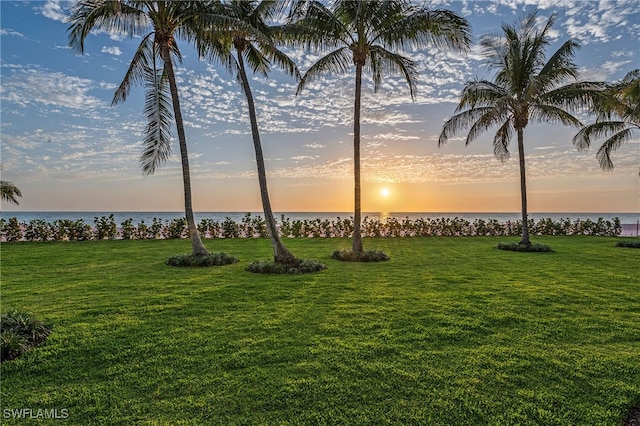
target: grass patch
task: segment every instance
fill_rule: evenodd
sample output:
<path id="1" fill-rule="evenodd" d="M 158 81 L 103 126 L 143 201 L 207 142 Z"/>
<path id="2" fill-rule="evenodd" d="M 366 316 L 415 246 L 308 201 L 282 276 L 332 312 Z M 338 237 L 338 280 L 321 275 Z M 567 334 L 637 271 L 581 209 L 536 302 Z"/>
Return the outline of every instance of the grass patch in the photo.
<path id="1" fill-rule="evenodd" d="M 289 264 L 277 263 L 273 261 L 255 261 L 251 263 L 246 267 L 246 271 L 254 273 L 271 274 L 302 274 L 318 272 L 326 269 L 326 265 L 316 260 L 304 259 L 297 259 L 297 262 L 293 264 Z"/>
<path id="2" fill-rule="evenodd" d="M 620 240 L 616 242 L 616 247 L 636 248 L 640 248 L 640 240 Z"/>
<path id="3" fill-rule="evenodd" d="M 514 242 L 508 243 L 497 243 L 499 244 L 495 247 L 500 250 L 522 252 L 553 252 L 552 248 L 547 245 L 537 243 L 533 243 L 528 245 Z"/>
<path id="4" fill-rule="evenodd" d="M 238 262 L 238 258 L 223 252 L 216 253 L 209 253 L 205 255 L 195 255 L 191 254 L 175 255 L 166 260 L 165 264 L 169 266 L 182 267 L 199 267 L 220 266 L 229 265 Z"/>
<path id="5" fill-rule="evenodd" d="M 640 277 L 635 250 L 614 250 L 615 237 L 537 237 L 540 243 L 554 246 L 554 256 L 527 256 L 525 264 L 493 249 L 501 237 L 388 238 L 365 241 L 390 254 L 394 261 L 368 264 L 333 261 L 321 274 L 258 276 L 244 272 L 246 261 L 219 268 L 167 268 L 163 262 L 168 253 L 188 252 L 191 244 L 186 240 L 2 243 L 2 304 L 5 311 L 17 306 L 56 325 L 46 343 L 2 365 L 2 409 L 37 408 L 68 408 L 67 424 L 226 424 L 469 424 L 620 425 L 640 399 Z M 211 248 L 251 259 L 269 258 L 273 252 L 268 240 L 211 240 Z M 286 246 L 299 257 L 320 259 L 334 247 L 349 244 L 349 239 L 289 240 Z M 3 419 L 3 424 L 20 424 L 18 420 Z"/>
<path id="6" fill-rule="evenodd" d="M 349 262 L 376 262 L 387 261 L 391 259 L 387 254 L 382 251 L 376 250 L 367 250 L 363 252 L 356 252 L 349 250 L 337 250 L 332 253 L 331 258 L 337 260 Z"/>

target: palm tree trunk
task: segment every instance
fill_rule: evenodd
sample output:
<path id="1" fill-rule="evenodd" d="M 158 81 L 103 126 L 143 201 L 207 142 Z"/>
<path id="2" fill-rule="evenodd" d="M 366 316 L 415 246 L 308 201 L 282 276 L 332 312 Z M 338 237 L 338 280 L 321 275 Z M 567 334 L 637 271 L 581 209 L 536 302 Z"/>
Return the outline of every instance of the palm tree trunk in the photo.
<path id="1" fill-rule="evenodd" d="M 352 248 L 353 252 L 364 252 L 361 233 L 361 191 L 360 168 L 360 122 L 361 100 L 362 72 L 362 65 L 356 64 L 355 100 L 354 109 L 354 227 Z"/>
<path id="2" fill-rule="evenodd" d="M 517 128 L 518 144 L 518 151 L 520 175 L 521 199 L 522 221 L 522 237 L 520 244 L 528 246 L 531 244 L 529 237 L 528 225 L 527 202 L 526 185 L 525 162 L 523 135 L 523 128 Z"/>
<path id="3" fill-rule="evenodd" d="M 193 255 L 204 255 L 208 253 L 202 242 L 195 222 L 192 205 L 191 194 L 191 187 L 188 154 L 184 129 L 176 81 L 168 46 L 162 45 L 161 52 L 165 68 L 169 81 L 178 136 L 181 158 L 185 206 L 185 214 L 188 226 Z"/>
<path id="4" fill-rule="evenodd" d="M 274 252 L 274 260 L 276 263 L 289 264 L 294 264 L 297 260 L 289 250 L 284 245 L 279 236 L 269 199 L 267 184 L 266 173 L 263 155 L 255 110 L 255 105 L 251 90 L 247 77 L 243 58 L 240 50 L 237 48 L 237 54 L 239 65 L 239 69 L 243 91 L 245 92 L 248 106 L 254 147 L 255 151 L 257 166 L 261 198 L 267 227 Z"/>

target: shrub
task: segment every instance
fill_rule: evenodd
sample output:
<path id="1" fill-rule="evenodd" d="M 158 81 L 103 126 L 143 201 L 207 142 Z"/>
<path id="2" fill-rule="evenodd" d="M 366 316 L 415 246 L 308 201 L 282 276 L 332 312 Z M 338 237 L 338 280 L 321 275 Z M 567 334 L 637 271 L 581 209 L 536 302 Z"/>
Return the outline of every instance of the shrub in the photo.
<path id="1" fill-rule="evenodd" d="M 545 245 L 541 244 L 532 244 L 528 245 L 517 243 L 499 243 L 496 248 L 502 250 L 522 252 L 551 252 L 553 251 L 550 246 Z"/>
<path id="2" fill-rule="evenodd" d="M 51 331 L 43 322 L 26 312 L 14 309 L 2 315 L 0 320 L 1 336 L 1 345 L 2 361 L 14 359 L 26 351 L 42 343 L 50 335 Z"/>
<path id="3" fill-rule="evenodd" d="M 27 341 L 25 337 L 16 333 L 12 331 L 7 331 L 3 330 L 0 336 L 1 356 L 0 362 L 11 360 L 17 358 L 21 354 L 28 349 Z"/>
<path id="4" fill-rule="evenodd" d="M 164 230 L 164 238 L 169 239 L 178 239 L 185 238 L 189 235 L 189 231 L 187 222 L 185 218 L 175 218 L 170 221 Z"/>
<path id="5" fill-rule="evenodd" d="M 16 217 L 11 217 L 6 224 L 3 218 L 2 223 L 2 235 L 5 237 L 6 241 L 21 241 L 23 237 L 23 233 L 21 224 L 18 221 Z"/>
<path id="6" fill-rule="evenodd" d="M 110 239 L 116 239 L 118 235 L 117 227 L 114 219 L 114 215 L 112 213 L 107 217 L 103 216 L 99 218 L 94 216 L 95 232 L 95 236 L 97 240 Z"/>
<path id="7" fill-rule="evenodd" d="M 619 241 L 616 243 L 616 247 L 636 248 L 640 248 L 640 240 L 629 240 L 627 241 Z"/>
<path id="8" fill-rule="evenodd" d="M 220 266 L 232 264 L 238 262 L 238 260 L 235 256 L 229 255 L 223 252 L 211 253 L 204 255 L 196 255 L 190 254 L 173 256 L 166 260 L 165 264 L 178 267 L 197 267 Z"/>
<path id="9" fill-rule="evenodd" d="M 234 220 L 229 217 L 226 217 L 222 224 L 222 237 L 226 239 L 233 238 L 239 238 L 239 226 Z"/>
<path id="10" fill-rule="evenodd" d="M 387 261 L 391 258 L 387 254 L 382 251 L 373 250 L 369 250 L 362 252 L 356 252 L 348 250 L 337 250 L 332 253 L 331 258 L 336 260 L 354 262 L 372 262 Z"/>
<path id="11" fill-rule="evenodd" d="M 255 261 L 249 264 L 245 269 L 246 271 L 254 273 L 271 274 L 301 274 L 317 272 L 326 269 L 326 265 L 316 260 L 299 259 L 293 264 L 289 264 L 277 263 L 273 261 Z"/>
<path id="12" fill-rule="evenodd" d="M 128 218 L 121 223 L 121 229 L 120 233 L 123 240 L 127 240 L 134 239 L 136 236 L 136 227 L 134 226 L 131 218 Z"/>

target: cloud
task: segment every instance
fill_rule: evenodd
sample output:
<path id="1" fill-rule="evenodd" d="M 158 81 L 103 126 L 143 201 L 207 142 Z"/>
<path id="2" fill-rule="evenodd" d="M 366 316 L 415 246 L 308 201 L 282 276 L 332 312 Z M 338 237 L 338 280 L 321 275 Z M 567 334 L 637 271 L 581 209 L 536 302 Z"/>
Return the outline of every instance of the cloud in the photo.
<path id="1" fill-rule="evenodd" d="M 47 0 L 44 4 L 40 9 L 40 12 L 46 17 L 55 21 L 66 23 L 68 18 L 68 16 L 64 9 L 62 5 L 63 2 L 59 0 Z M 63 3 L 68 3 L 67 1 Z"/>
<path id="2" fill-rule="evenodd" d="M 3 101 L 17 104 L 21 107 L 26 107 L 35 103 L 50 106 L 54 106 L 86 111 L 104 105 L 102 101 L 88 94 L 89 91 L 94 89 L 95 83 L 91 80 L 68 75 L 58 72 L 52 72 L 35 68 L 20 68 L 13 69 L 9 75 L 3 75 L 3 83 L 0 89 L 1 97 Z"/>
<path id="3" fill-rule="evenodd" d="M 121 49 L 119 47 L 115 46 L 107 47 L 108 46 L 103 46 L 101 50 L 102 53 L 107 53 L 116 56 L 120 56 L 122 53 Z"/>
<path id="4" fill-rule="evenodd" d="M 19 37 L 25 39 L 27 38 L 21 33 L 10 29 L 4 28 L 0 28 L 0 36 L 10 36 Z"/>

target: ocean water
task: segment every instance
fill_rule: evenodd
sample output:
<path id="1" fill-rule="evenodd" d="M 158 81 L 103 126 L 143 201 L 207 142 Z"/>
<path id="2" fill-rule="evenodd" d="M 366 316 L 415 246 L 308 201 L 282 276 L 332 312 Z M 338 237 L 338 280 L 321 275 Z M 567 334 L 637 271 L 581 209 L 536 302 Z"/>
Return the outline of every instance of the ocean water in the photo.
<path id="1" fill-rule="evenodd" d="M 148 225 L 155 218 L 165 221 L 184 217 L 184 212 L 71 212 L 0 212 L 0 218 L 7 219 L 15 216 L 19 222 L 28 222 L 35 219 L 39 219 L 48 222 L 65 219 L 76 220 L 83 219 L 85 223 L 93 224 L 95 218 L 106 217 L 113 213 L 115 222 L 119 225 L 126 219 L 132 219 L 133 224 L 137 224 L 143 221 Z M 471 221 L 478 219 L 488 220 L 495 219 L 501 222 L 520 220 L 521 214 L 517 212 L 489 213 L 479 212 L 475 213 L 463 212 L 363 212 L 363 219 L 366 215 L 370 220 L 378 219 L 383 221 L 391 217 L 399 219 L 408 218 L 412 220 L 419 219 L 459 218 Z M 554 220 L 567 219 L 574 221 L 579 219 L 596 221 L 600 218 L 607 220 L 612 220 L 617 217 L 624 225 L 636 225 L 640 220 L 640 213 L 575 213 L 551 212 L 549 213 L 530 213 L 528 218 L 536 220 L 550 218 Z M 353 216 L 353 212 L 274 212 L 275 219 L 279 222 L 282 214 L 292 220 L 311 220 L 315 219 L 328 220 L 334 220 L 339 217 L 344 219 Z M 248 212 L 195 212 L 195 218 L 197 222 L 203 219 L 209 219 L 222 222 L 228 217 L 239 223 Z M 263 216 L 263 212 L 251 212 L 251 216 Z"/>

